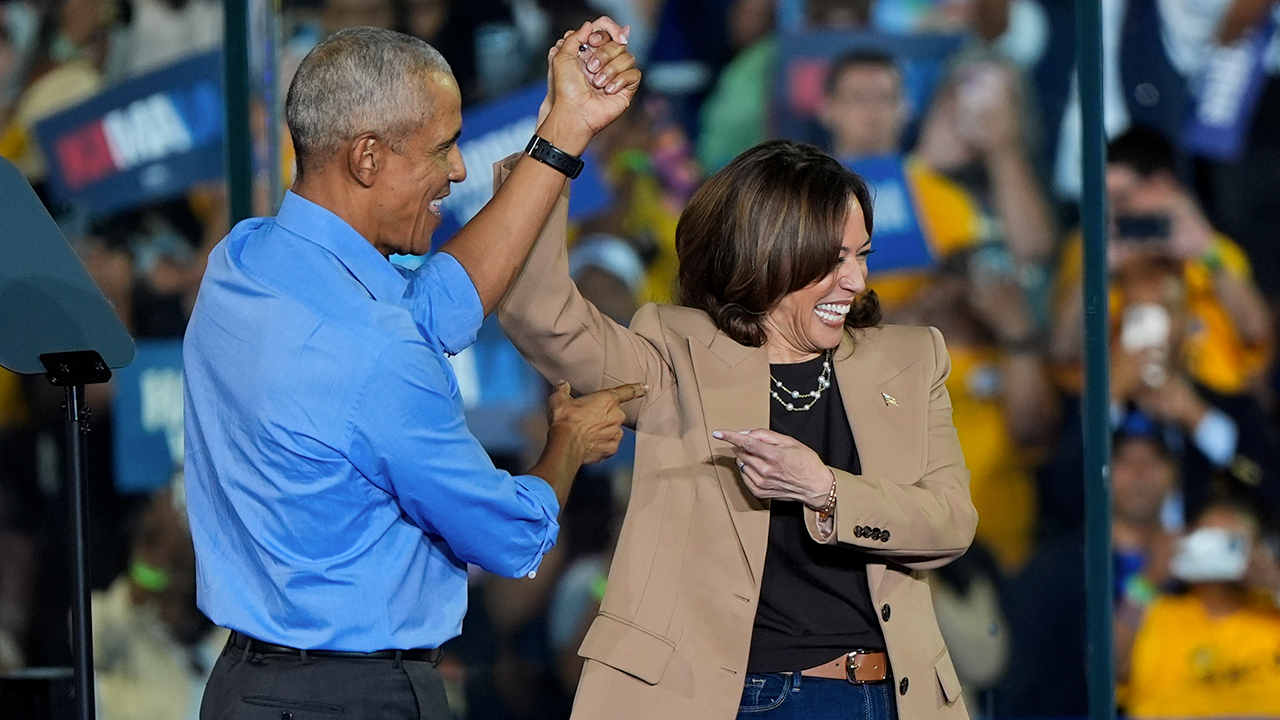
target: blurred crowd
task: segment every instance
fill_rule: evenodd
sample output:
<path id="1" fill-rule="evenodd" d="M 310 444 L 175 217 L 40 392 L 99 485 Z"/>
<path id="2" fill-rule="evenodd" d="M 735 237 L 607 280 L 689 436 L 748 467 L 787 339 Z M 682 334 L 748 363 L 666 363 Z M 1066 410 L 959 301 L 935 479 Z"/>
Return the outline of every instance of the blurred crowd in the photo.
<path id="1" fill-rule="evenodd" d="M 758 141 L 785 133 L 819 145 L 869 179 L 876 191 L 870 286 L 881 298 L 889 322 L 938 326 L 952 356 L 949 390 L 980 519 L 975 545 L 961 560 L 931 573 L 937 615 L 974 717 L 1078 717 L 1086 715 L 1084 535 L 1082 238 L 1079 226 L 1079 90 L 1075 84 L 1075 4 L 1063 0 L 286 0 L 279 4 L 278 85 L 319 38 L 351 24 L 390 27 L 421 37 L 444 53 L 460 83 L 465 113 L 546 76 L 541 61 L 558 32 L 605 13 L 631 28 L 631 48 L 646 73 L 641 97 L 589 150 L 612 198 L 605 208 L 574 220 L 570 270 L 585 296 L 621 324 L 644 302 L 672 300 L 676 220 L 700 179 Z M 1280 716 L 1280 377 L 1274 357 L 1280 294 L 1280 0 L 1102 0 L 1110 290 L 1115 649 L 1119 710 L 1129 717 Z M 209 249 L 228 231 L 227 191 L 221 182 L 195 184 L 176 196 L 102 215 L 54 198 L 34 126 L 46 118 L 133 78 L 221 45 L 222 9 L 218 0 L 3 0 L 0 4 L 0 154 L 21 168 L 134 338 L 181 339 Z M 193 718 L 203 680 L 223 637 L 194 607 L 194 564 L 176 460 L 171 480 L 143 493 L 121 473 L 112 384 L 90 387 L 89 477 L 94 634 L 100 715 L 104 720 Z M 629 494 L 630 450 L 583 471 L 564 510 L 560 540 L 535 577 L 513 580 L 474 572 L 470 612 L 441 665 L 458 718 L 566 718 L 581 665 L 575 651 L 607 583 L 611 546 Z M 69 664 L 70 536 L 62 462 L 61 394 L 44 380 L 0 372 L 0 672 Z M 537 457 L 546 386 L 513 356 L 496 326 L 485 325 L 477 352 L 458 356 L 460 384 L 471 397 L 495 464 L 520 473 Z M 1220 107 L 1225 87 L 1240 95 L 1231 127 L 1209 142 L 1188 128 Z M 275 211 L 269 192 L 257 194 L 258 214 Z M 485 405 L 490 386 L 504 386 L 504 402 Z"/>

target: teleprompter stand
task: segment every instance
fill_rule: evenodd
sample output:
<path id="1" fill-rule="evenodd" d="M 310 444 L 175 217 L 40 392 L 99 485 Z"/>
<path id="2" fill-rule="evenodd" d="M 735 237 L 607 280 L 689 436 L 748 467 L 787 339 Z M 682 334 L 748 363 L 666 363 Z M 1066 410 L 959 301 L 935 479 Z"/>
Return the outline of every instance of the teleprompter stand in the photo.
<path id="1" fill-rule="evenodd" d="M 104 296 L 100 292 L 21 173 L 5 159 L 0 162 L 0 366 L 21 374 L 43 374 L 51 384 L 66 389 L 66 442 L 64 472 L 73 523 L 73 581 L 72 628 L 75 706 L 79 720 L 92 720 L 95 716 L 88 556 L 87 551 L 88 519 L 85 446 L 82 438 L 86 427 L 85 385 L 109 381 L 112 368 L 123 367 L 134 359 L 134 344 Z M 32 704 L 37 711 L 60 705 L 56 698 Z M 32 675 L 17 673 L 14 683 Z"/>

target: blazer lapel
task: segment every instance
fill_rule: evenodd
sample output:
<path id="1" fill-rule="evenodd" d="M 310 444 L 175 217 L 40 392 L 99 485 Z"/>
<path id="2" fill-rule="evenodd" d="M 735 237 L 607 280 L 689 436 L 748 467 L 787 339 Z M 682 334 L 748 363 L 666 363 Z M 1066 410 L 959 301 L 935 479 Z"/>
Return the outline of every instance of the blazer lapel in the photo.
<path id="1" fill-rule="evenodd" d="M 767 547 L 769 518 L 768 505 L 750 494 L 740 482 L 731 445 L 710 437 L 710 432 L 719 429 L 732 430 L 749 430 L 769 427 L 769 411 L 767 387 L 768 359 L 764 349 L 740 345 L 718 331 L 708 346 L 691 337 L 688 341 L 709 441 L 710 461 L 713 465 L 724 500 L 735 528 L 745 561 L 757 586 L 760 581 Z"/>
<path id="2" fill-rule="evenodd" d="M 888 481 L 893 478 L 918 477 L 923 455 L 923 441 L 927 426 L 927 397 L 921 397 L 919 374 L 923 370 L 917 361 L 903 369 L 886 357 L 874 343 L 856 343 L 847 336 L 835 356 L 835 373 L 843 404 L 849 419 L 863 475 Z M 868 565 L 868 580 L 874 597 L 883 572 L 872 572 L 873 566 Z"/>

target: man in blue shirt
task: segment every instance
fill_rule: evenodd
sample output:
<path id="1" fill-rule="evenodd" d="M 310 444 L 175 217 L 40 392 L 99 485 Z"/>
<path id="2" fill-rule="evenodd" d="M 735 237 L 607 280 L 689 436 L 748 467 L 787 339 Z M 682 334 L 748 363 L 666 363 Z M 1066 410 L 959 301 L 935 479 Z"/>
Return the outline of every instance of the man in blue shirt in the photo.
<path id="1" fill-rule="evenodd" d="M 574 399 L 563 384 L 552 396 L 546 450 L 528 476 L 498 471 L 465 426 L 462 402 L 447 356 L 466 348 L 515 275 L 590 138 L 625 110 L 640 80 L 622 28 L 603 17 L 566 37 L 553 53 L 550 87 L 536 141 L 488 206 L 418 270 L 406 271 L 387 262 L 392 253 L 425 254 L 439 219 L 439 203 L 466 174 L 456 141 L 462 128 L 458 87 L 440 53 L 415 38 L 375 28 L 348 28 L 318 45 L 299 66 L 285 105 L 297 155 L 298 178 L 275 217 L 243 221 L 213 250 L 185 339 L 187 500 L 197 555 L 199 605 L 214 622 L 234 630 L 205 690 L 202 718 L 300 718 L 323 714 L 384 718 L 449 718 L 436 665 L 441 644 L 459 633 L 466 606 L 467 564 L 512 577 L 533 573 L 556 538 L 559 507 L 579 466 L 611 455 L 621 437 L 619 404 L 644 394 L 641 386 L 625 386 Z"/>

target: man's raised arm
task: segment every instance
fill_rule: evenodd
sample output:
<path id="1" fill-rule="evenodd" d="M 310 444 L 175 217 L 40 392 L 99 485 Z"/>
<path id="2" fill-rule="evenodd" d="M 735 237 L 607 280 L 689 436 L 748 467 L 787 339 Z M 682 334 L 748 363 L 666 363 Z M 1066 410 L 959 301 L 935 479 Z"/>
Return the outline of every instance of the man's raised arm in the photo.
<path id="1" fill-rule="evenodd" d="M 535 133 L 546 143 L 576 159 L 582 155 L 590 140 L 628 107 L 642 76 L 626 46 L 626 30 L 605 16 L 567 35 L 552 53 L 546 112 Z M 486 316 L 496 307 L 527 256 L 567 180 L 564 172 L 527 154 L 520 158 L 509 177 L 484 208 L 441 249 L 456 258 L 467 272 L 477 290 Z"/>

